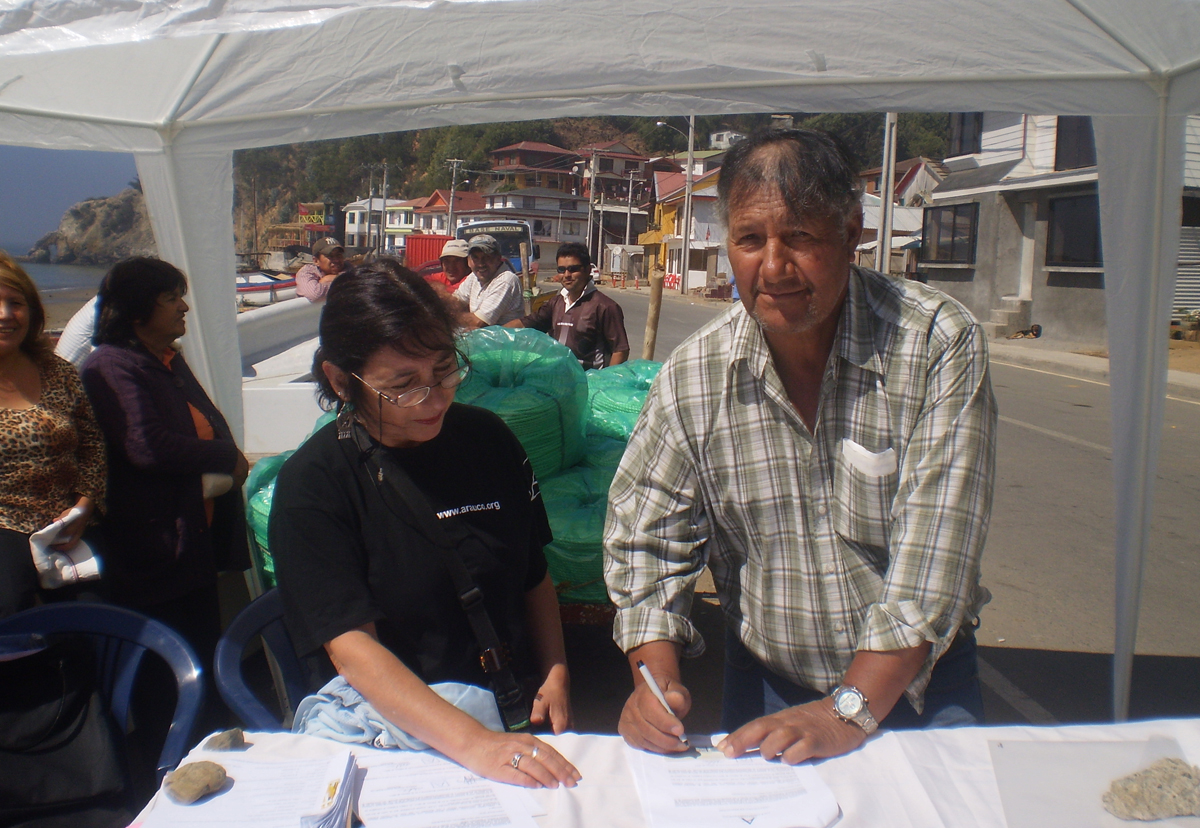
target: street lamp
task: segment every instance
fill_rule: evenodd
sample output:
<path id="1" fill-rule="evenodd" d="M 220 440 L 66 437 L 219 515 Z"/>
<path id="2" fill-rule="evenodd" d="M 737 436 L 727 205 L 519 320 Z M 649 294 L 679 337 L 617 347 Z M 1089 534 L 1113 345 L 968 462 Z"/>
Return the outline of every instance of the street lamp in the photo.
<path id="1" fill-rule="evenodd" d="M 694 153 L 695 119 L 694 115 L 689 117 L 689 127 L 688 132 L 685 136 L 688 141 L 688 149 L 687 164 L 685 174 L 684 231 L 682 243 L 681 292 L 686 292 L 687 286 L 687 277 L 690 267 L 690 256 L 692 229 L 692 198 Z M 682 131 L 663 121 L 659 121 L 655 124 L 660 127 L 666 127 L 684 135 Z"/>

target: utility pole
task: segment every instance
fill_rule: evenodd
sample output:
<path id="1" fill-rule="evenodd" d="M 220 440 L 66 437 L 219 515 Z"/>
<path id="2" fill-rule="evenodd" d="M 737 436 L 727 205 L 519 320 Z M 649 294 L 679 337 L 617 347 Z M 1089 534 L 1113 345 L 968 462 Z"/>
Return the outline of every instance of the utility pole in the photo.
<path id="1" fill-rule="evenodd" d="M 373 211 L 374 183 L 374 178 L 375 164 L 368 165 L 369 173 L 369 181 L 367 202 L 366 227 L 366 244 L 361 246 L 371 248 L 371 223 Z"/>
<path id="2" fill-rule="evenodd" d="M 634 168 L 630 169 L 627 197 L 627 216 L 624 243 L 627 247 L 631 242 L 631 225 L 632 209 Z"/>
<path id="3" fill-rule="evenodd" d="M 689 119 L 688 140 L 688 151 L 685 184 L 684 222 L 682 245 L 683 260 L 681 269 L 680 292 L 686 293 L 688 288 L 688 276 L 690 268 L 690 260 L 692 225 L 692 200 L 695 132 L 695 116 L 691 115 Z"/>
<path id="4" fill-rule="evenodd" d="M 385 159 L 382 164 L 383 168 L 383 180 L 382 193 L 381 216 L 380 226 L 376 250 L 377 256 L 381 254 L 382 250 L 386 247 L 385 241 L 387 212 L 386 207 L 387 195 L 388 167 Z"/>
<path id="5" fill-rule="evenodd" d="M 887 112 L 885 118 L 883 160 L 881 173 L 882 181 L 879 217 L 879 227 L 877 231 L 876 265 L 875 269 L 888 276 L 891 259 L 891 244 L 894 206 L 897 118 L 897 112 Z"/>
<path id="6" fill-rule="evenodd" d="M 455 200 L 459 165 L 467 163 L 462 159 L 447 159 L 447 163 L 451 165 L 452 173 L 451 188 L 448 211 L 447 224 L 448 222 L 447 234 L 452 236 L 456 235 L 454 226 Z"/>

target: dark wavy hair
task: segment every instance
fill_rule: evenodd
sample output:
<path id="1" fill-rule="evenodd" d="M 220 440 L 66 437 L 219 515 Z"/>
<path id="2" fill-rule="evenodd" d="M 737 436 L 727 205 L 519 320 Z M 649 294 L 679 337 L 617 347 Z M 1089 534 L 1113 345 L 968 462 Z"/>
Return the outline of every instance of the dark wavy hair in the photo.
<path id="1" fill-rule="evenodd" d="M 53 348 L 49 338 L 45 336 L 45 311 L 37 287 L 24 269 L 5 252 L 0 249 L 0 285 L 22 294 L 27 306 L 29 315 L 28 330 L 19 347 L 30 358 L 39 361 L 52 352 Z"/>
<path id="2" fill-rule="evenodd" d="M 795 219 L 828 218 L 844 224 L 858 207 L 862 191 L 855 164 L 845 144 L 837 137 L 824 131 L 807 129 L 767 129 L 759 129 L 732 147 L 726 155 L 718 183 L 717 211 L 722 224 L 728 226 L 730 208 L 752 193 L 769 188 L 777 189 Z"/>
<path id="3" fill-rule="evenodd" d="M 556 260 L 565 257 L 573 257 L 578 259 L 584 266 L 590 270 L 592 263 L 590 252 L 584 244 L 577 242 L 568 242 L 560 245 L 556 253 Z"/>
<path id="4" fill-rule="evenodd" d="M 422 357 L 432 354 L 457 351 L 454 319 L 447 307 L 427 281 L 393 259 L 383 258 L 344 273 L 334 280 L 327 295 L 319 324 L 320 344 L 314 356 L 312 375 L 319 386 L 322 407 L 329 409 L 336 407 L 339 397 L 321 366 L 325 361 L 348 373 L 359 374 L 374 354 L 387 346 L 409 356 Z M 355 381 L 350 388 L 350 404 L 358 405 L 364 388 Z"/>
<path id="5" fill-rule="evenodd" d="M 105 274 L 99 289 L 99 311 L 92 340 L 94 345 L 128 345 L 137 341 L 133 325 L 144 323 L 150 319 L 160 295 L 177 291 L 186 293 L 188 285 L 186 275 L 172 264 L 154 257 L 133 257 L 117 263 Z"/>

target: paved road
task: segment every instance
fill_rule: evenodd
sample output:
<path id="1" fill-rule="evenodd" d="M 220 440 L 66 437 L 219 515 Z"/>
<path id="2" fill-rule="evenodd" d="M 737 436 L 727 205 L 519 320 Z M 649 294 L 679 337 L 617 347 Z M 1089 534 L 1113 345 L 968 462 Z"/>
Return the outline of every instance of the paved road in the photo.
<path id="1" fill-rule="evenodd" d="M 1111 461 L 1108 388 L 1105 383 L 994 362 L 993 381 L 1001 412 L 996 500 L 984 563 L 984 581 L 995 597 L 984 613 L 979 633 L 986 704 L 990 722 L 1075 722 L 1107 719 L 1109 710 L 1114 595 Z M 1134 681 L 1134 717 L 1200 714 L 1200 613 L 1196 601 L 1200 584 L 1200 403 L 1168 400 L 1149 557 L 1147 562 Z M 667 295 L 664 299 L 656 358 L 663 359 L 683 338 L 730 305 Z M 700 606 L 697 620 L 713 651 L 690 670 L 693 683 L 705 685 L 709 692 L 698 694 L 697 715 L 707 724 L 717 717 L 710 693 L 719 696 L 720 618 L 716 607 Z M 639 357 L 649 292 L 605 289 L 624 306 L 633 355 Z"/>

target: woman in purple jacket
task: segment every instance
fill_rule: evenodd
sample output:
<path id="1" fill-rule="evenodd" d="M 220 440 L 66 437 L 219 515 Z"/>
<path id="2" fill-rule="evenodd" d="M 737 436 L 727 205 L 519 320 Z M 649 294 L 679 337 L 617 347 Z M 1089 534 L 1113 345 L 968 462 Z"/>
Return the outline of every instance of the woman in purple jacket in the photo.
<path id="1" fill-rule="evenodd" d="M 224 419 L 191 372 L 174 342 L 186 332 L 186 275 L 166 261 L 142 257 L 119 262 L 106 275 L 99 290 L 100 311 L 94 336 L 97 347 L 81 367 L 82 380 L 107 443 L 109 500 L 104 530 L 109 547 L 108 564 L 114 601 L 166 622 L 184 635 L 208 665 L 221 631 L 216 573 L 249 567 L 241 489 L 249 468 Z"/>

